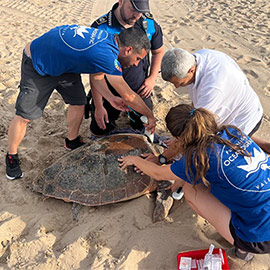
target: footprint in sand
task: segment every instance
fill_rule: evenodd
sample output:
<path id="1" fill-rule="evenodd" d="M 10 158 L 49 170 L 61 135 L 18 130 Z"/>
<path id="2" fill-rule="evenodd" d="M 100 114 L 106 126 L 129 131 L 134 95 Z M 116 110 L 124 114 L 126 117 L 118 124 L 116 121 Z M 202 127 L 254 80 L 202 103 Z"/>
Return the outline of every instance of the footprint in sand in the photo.
<path id="1" fill-rule="evenodd" d="M 175 44 L 178 44 L 181 40 L 176 36 L 174 36 L 173 40 Z"/>
<path id="2" fill-rule="evenodd" d="M 264 88 L 264 92 L 265 96 L 266 96 L 270 97 L 270 83 L 268 83 L 268 85 Z"/>
<path id="3" fill-rule="evenodd" d="M 252 70 L 248 70 L 244 69 L 243 71 L 245 74 L 249 74 L 250 75 L 254 78 L 257 79 L 259 77 L 257 73 Z"/>
<path id="4" fill-rule="evenodd" d="M 260 63 L 261 61 L 260 59 L 251 57 L 252 56 L 245 56 L 241 55 L 241 56 L 237 58 L 237 62 L 240 64 L 244 64 L 255 63 Z"/>
<path id="5" fill-rule="evenodd" d="M 9 246 L 16 240 L 20 237 L 26 225 L 25 224 L 21 219 L 21 218 L 7 212 L 5 212 L 0 215 L 0 240 L 1 238 L 0 247 L 0 257 L 2 257 L 6 251 Z"/>

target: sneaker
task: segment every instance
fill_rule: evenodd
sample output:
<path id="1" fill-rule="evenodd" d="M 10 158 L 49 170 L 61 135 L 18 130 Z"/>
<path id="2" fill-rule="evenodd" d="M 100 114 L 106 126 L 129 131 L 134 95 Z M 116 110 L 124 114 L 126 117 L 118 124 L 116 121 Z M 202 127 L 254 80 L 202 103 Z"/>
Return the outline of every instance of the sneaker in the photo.
<path id="1" fill-rule="evenodd" d="M 19 154 L 11 155 L 7 153 L 6 158 L 6 177 L 10 180 L 18 179 L 23 177 L 23 173 L 21 170 L 20 165 L 20 161 L 18 155 Z"/>
<path id="2" fill-rule="evenodd" d="M 233 247 L 226 250 L 227 257 L 228 256 L 232 258 L 238 258 L 247 262 L 252 260 L 254 258 L 254 254 L 252 253 L 241 250 L 239 248 Z"/>
<path id="3" fill-rule="evenodd" d="M 65 138 L 65 148 L 68 150 L 73 150 L 85 144 L 82 140 L 80 136 L 77 137 L 77 138 L 73 140 L 69 140 L 68 138 Z"/>
<path id="4" fill-rule="evenodd" d="M 235 256 L 243 260 L 247 261 L 247 262 L 252 260 L 254 258 L 254 254 L 251 254 L 253 253 L 243 251 L 238 248 L 235 248 Z"/>

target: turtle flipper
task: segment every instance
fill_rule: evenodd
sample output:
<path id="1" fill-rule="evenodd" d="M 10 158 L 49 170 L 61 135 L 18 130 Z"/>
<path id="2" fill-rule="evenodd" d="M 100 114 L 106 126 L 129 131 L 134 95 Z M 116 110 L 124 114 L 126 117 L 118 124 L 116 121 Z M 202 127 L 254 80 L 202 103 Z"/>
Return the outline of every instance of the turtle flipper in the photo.
<path id="1" fill-rule="evenodd" d="M 170 181 L 159 181 L 158 184 L 156 202 L 156 206 L 153 213 L 153 221 L 154 223 L 162 220 L 166 218 L 173 204 L 173 198 L 169 195 L 171 195 L 171 190 L 169 189 L 165 189 L 168 187 L 172 184 Z"/>
<path id="2" fill-rule="evenodd" d="M 82 205 L 74 202 L 72 205 L 72 218 L 74 221 L 78 221 L 77 217 L 81 208 L 82 208 Z"/>

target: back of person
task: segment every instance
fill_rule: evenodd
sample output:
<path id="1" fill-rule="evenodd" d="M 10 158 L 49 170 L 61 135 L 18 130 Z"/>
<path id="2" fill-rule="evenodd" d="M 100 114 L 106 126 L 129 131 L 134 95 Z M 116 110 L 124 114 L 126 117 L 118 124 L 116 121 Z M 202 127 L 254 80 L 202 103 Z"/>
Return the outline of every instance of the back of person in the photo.
<path id="1" fill-rule="evenodd" d="M 79 74 L 84 73 L 95 73 L 99 72 L 110 73 L 114 75 L 121 75 L 117 67 L 122 65 L 117 61 L 119 50 L 113 35 L 107 33 L 107 32 L 92 28 L 76 25 L 64 25 L 62 26 L 56 27 L 33 41 L 30 48 L 32 61 L 35 69 L 40 75 L 58 76 L 64 73 L 75 73 Z"/>
<path id="2" fill-rule="evenodd" d="M 245 241 L 254 242 L 260 242 L 270 238 L 270 204 L 265 202 L 270 202 L 270 158 L 248 137 L 242 139 L 242 148 L 247 150 L 251 155 L 251 157 L 245 157 L 231 150 L 226 146 L 222 146 L 218 161 L 220 162 L 218 174 L 220 176 L 211 178 L 210 173 L 217 175 L 217 171 L 212 169 L 207 173 L 206 178 L 211 180 L 211 192 L 223 203 L 232 210 L 232 223 L 237 232 L 238 236 Z M 225 139 L 230 139 L 233 143 L 237 143 L 236 139 L 230 138 L 224 130 L 221 136 Z M 210 163 L 210 167 L 214 168 L 219 164 L 213 158 L 214 152 L 211 159 L 215 161 Z M 234 134 L 238 133 L 234 130 Z"/>
<path id="3" fill-rule="evenodd" d="M 205 176 L 211 186 L 211 193 L 232 211 L 232 223 L 239 237 L 244 240 L 250 242 L 260 242 L 270 238 L 270 204 L 268 203 L 270 200 L 270 158 L 247 136 L 241 137 L 241 147 L 251 154 L 250 157 L 239 154 L 224 144 L 215 144 L 215 150 L 208 149 L 209 163 L 210 167 Z M 179 172 L 182 168 L 181 178 L 186 181 L 191 182 L 185 174 L 185 156 L 184 159 L 176 162 L 171 166 Z M 229 140 L 235 144 L 239 144 L 239 141 L 229 136 L 223 129 L 219 135 L 224 139 Z M 228 131 L 240 138 L 238 130 L 231 128 Z"/>
<path id="4" fill-rule="evenodd" d="M 218 122 L 220 125 L 225 124 L 235 125 L 247 134 L 249 134 L 262 117 L 263 111 L 261 104 L 258 97 L 255 92 L 251 87 L 246 76 L 241 70 L 235 61 L 225 54 L 216 50 L 203 49 L 195 53 L 197 65 L 195 83 L 190 85 L 190 95 L 194 105 L 196 108 L 203 107 L 213 112 L 219 116 Z"/>

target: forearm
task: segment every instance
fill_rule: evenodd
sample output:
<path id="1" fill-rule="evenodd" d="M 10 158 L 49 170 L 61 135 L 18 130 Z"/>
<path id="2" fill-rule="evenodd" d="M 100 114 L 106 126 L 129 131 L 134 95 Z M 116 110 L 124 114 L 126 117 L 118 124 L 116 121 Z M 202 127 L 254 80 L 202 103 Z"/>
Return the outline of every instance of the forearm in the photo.
<path id="1" fill-rule="evenodd" d="M 124 100 L 126 104 L 136 111 L 148 117 L 148 118 L 152 118 L 154 117 L 152 112 L 146 105 L 139 95 L 133 91 L 132 90 L 124 80 L 123 78 L 118 76 L 106 75 L 110 83 Z"/>
<path id="2" fill-rule="evenodd" d="M 114 96 L 109 89 L 104 78 L 104 74 L 99 75 L 93 74 L 91 74 L 90 77 L 90 83 L 92 91 L 94 101 L 96 106 L 100 105 L 104 105 L 102 103 L 102 96 L 107 100 L 110 102 L 114 97 Z"/>
<path id="3" fill-rule="evenodd" d="M 91 86 L 92 96 L 92 97 L 94 101 L 95 107 L 98 107 L 103 106 L 103 100 L 102 96 L 95 87 Z"/>
<path id="4" fill-rule="evenodd" d="M 131 99 L 125 100 L 125 98 L 122 99 L 124 99 L 126 104 L 131 107 L 131 108 L 137 112 L 141 113 L 141 114 L 146 116 L 149 119 L 154 117 L 153 113 L 147 106 L 139 95 L 135 93 L 135 95 L 133 99 Z"/>
<path id="5" fill-rule="evenodd" d="M 165 165 L 161 166 L 137 156 L 134 156 L 133 159 L 134 165 L 138 168 L 145 174 L 157 180 L 173 180 L 171 174 L 169 177 L 167 170 L 170 166 L 171 165 Z"/>
<path id="6" fill-rule="evenodd" d="M 163 45 L 160 49 L 153 51 L 152 50 L 151 64 L 149 78 L 153 79 L 154 81 L 156 80 L 161 67 L 161 63 L 164 53 L 164 48 Z"/>
<path id="7" fill-rule="evenodd" d="M 121 169 L 123 170 L 129 166 L 133 165 L 138 169 L 136 169 L 153 178 L 156 180 L 168 180 L 183 181 L 171 171 L 171 165 L 158 165 L 150 161 L 144 159 L 138 156 L 122 156 L 122 157 L 118 159 L 119 160 Z"/>

